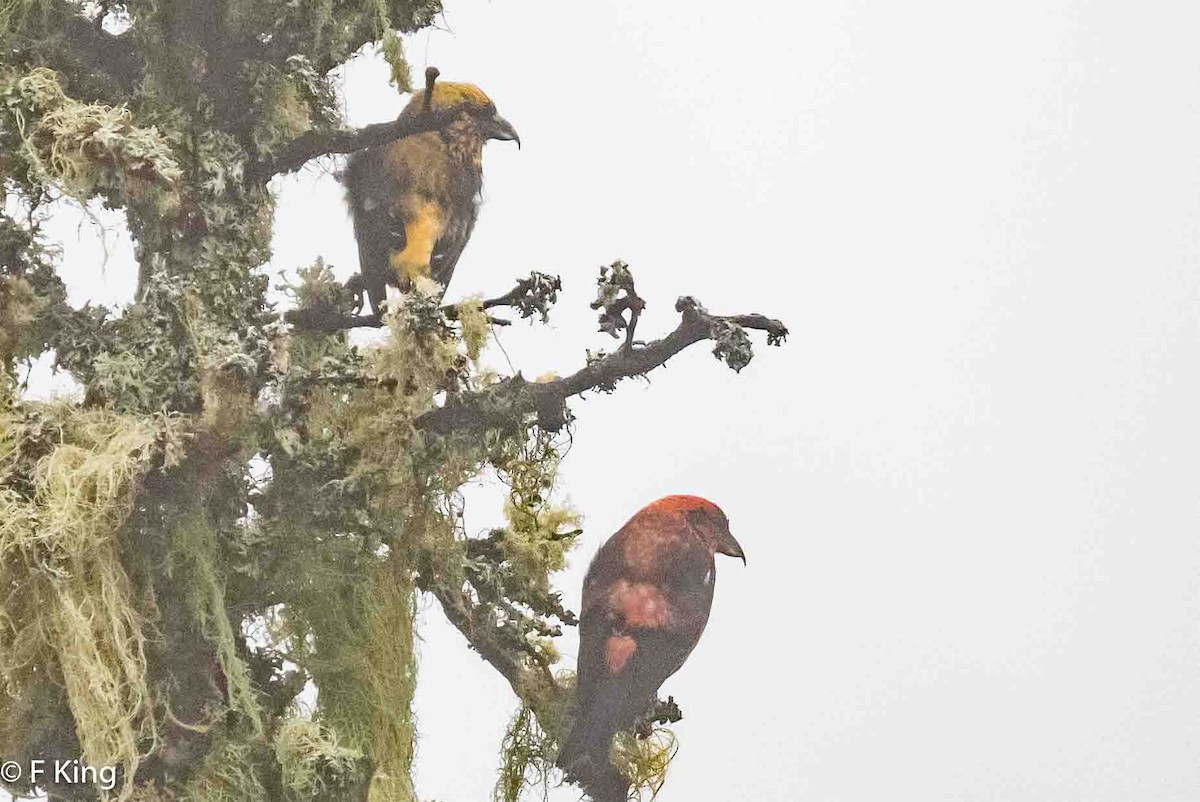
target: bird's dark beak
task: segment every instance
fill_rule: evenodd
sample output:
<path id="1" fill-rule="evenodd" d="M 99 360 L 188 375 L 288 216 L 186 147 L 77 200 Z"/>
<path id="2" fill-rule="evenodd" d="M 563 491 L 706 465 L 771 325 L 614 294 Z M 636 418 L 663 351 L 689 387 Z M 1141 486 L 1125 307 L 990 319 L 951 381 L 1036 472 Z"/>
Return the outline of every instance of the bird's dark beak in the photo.
<path id="1" fill-rule="evenodd" d="M 744 565 L 748 564 L 743 549 L 735 538 L 727 530 L 721 534 L 718 543 L 717 553 L 729 556 L 742 559 Z"/>
<path id="2" fill-rule="evenodd" d="M 519 150 L 521 146 L 520 138 L 514 127 L 505 119 L 498 114 L 494 114 L 491 118 L 485 121 L 483 126 L 488 139 L 493 139 L 503 141 L 516 141 Z"/>

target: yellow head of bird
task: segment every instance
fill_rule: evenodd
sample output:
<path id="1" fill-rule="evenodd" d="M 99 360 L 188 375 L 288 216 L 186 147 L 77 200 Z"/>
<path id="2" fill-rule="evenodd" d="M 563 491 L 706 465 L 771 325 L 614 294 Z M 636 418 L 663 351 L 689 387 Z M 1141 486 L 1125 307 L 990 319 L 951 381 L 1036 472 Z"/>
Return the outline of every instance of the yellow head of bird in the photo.
<path id="1" fill-rule="evenodd" d="M 485 139 L 515 141 L 520 149 L 520 139 L 514 127 L 498 113 L 495 104 L 479 87 L 469 83 L 439 81 L 434 86 L 429 108 L 432 113 L 459 112 L 461 116 L 472 120 L 478 127 L 480 135 Z M 424 113 L 426 90 L 415 92 L 400 117 L 412 117 Z"/>

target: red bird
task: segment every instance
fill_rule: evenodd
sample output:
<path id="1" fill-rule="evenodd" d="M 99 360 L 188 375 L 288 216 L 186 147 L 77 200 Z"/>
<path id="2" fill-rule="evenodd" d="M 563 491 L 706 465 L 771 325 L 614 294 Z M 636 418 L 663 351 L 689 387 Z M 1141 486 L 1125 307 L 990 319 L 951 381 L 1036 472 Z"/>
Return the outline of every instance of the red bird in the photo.
<path id="1" fill-rule="evenodd" d="M 558 763 L 569 777 L 579 781 L 595 802 L 624 802 L 628 784 L 609 760 L 612 735 L 629 728 L 651 708 L 661 684 L 680 668 L 697 643 L 708 621 L 714 592 L 716 553 L 745 559 L 743 550 L 731 534 L 726 516 L 714 503 L 694 495 L 670 495 L 645 506 L 602 546 L 589 567 L 584 583 L 580 621 L 580 643 L 574 725 L 561 748 Z"/>

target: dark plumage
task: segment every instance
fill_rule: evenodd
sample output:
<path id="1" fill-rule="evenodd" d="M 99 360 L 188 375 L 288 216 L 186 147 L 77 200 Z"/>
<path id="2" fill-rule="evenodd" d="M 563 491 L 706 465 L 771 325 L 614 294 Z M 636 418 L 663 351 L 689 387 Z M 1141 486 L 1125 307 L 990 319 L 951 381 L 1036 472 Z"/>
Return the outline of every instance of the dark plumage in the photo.
<path id="1" fill-rule="evenodd" d="M 407 290 L 419 277 L 431 278 L 445 289 L 472 232 L 476 220 L 482 181 L 482 148 L 488 139 L 520 141 L 515 129 L 497 113 L 495 105 L 479 88 L 466 83 L 439 82 L 434 86 L 430 107 L 433 112 L 459 111 L 448 124 L 438 130 L 404 138 L 354 154 L 349 161 L 344 179 L 359 251 L 361 282 L 375 312 L 381 311 L 388 284 Z M 416 93 L 400 115 L 401 119 L 421 114 L 425 108 L 425 90 Z"/>
<path id="2" fill-rule="evenodd" d="M 591 563 L 585 579 L 581 611 L 575 722 L 560 751 L 558 762 L 568 775 L 579 781 L 596 802 L 623 802 L 629 784 L 609 762 L 612 735 L 630 727 L 651 708 L 661 683 L 680 668 L 697 643 L 709 619 L 715 583 L 715 553 L 745 558 L 743 551 L 730 532 L 727 518 L 715 504 L 697 496 L 667 496 L 644 507 L 604 544 Z"/>

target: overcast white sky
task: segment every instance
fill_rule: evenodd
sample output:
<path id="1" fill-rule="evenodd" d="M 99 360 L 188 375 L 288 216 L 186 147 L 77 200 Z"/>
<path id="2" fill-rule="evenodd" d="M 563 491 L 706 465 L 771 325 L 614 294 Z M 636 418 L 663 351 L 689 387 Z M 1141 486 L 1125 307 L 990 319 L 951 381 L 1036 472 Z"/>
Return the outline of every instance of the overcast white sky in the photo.
<path id="1" fill-rule="evenodd" d="M 531 268 L 561 274 L 567 288 L 550 329 L 516 326 L 500 335 L 509 357 L 528 375 L 580 366 L 585 347 L 611 347 L 587 309 L 598 264 L 629 260 L 649 305 L 640 330 L 648 336 L 675 325 L 674 297 L 693 293 L 716 312 L 758 311 L 786 319 L 794 335 L 736 376 L 698 346 L 643 383 L 573 405 L 580 421 L 565 471 L 567 493 L 586 518 L 586 543 L 560 583 L 574 606 L 589 555 L 639 507 L 668 492 L 702 493 L 726 509 L 750 563 L 722 562 L 710 629 L 687 664 L 663 689 L 682 702 L 681 749 L 660 802 L 730 799 L 829 802 L 1194 802 L 1200 799 L 1200 58 L 1195 4 L 1062 1 L 758 4 L 450 0 L 444 29 L 411 38 L 413 71 L 434 63 L 446 79 L 478 82 L 521 133 L 525 150 L 495 142 L 486 151 L 486 204 L 449 294 L 500 293 Z M 502 732 L 516 700 L 429 604 L 424 609 L 418 784 L 422 799 L 471 802 L 489 798 Z M 321 255 L 348 276 L 358 264 L 339 184 L 313 168 L 281 182 L 273 270 L 291 270 Z M 93 238 L 74 213 L 61 219 L 74 300 L 128 300 L 134 280 L 127 243 L 116 242 L 100 289 Z M 362 58 L 345 71 L 347 113 L 354 125 L 392 118 L 402 105 L 378 60 Z M 471 525 L 485 527 L 495 511 L 476 504 Z"/>

